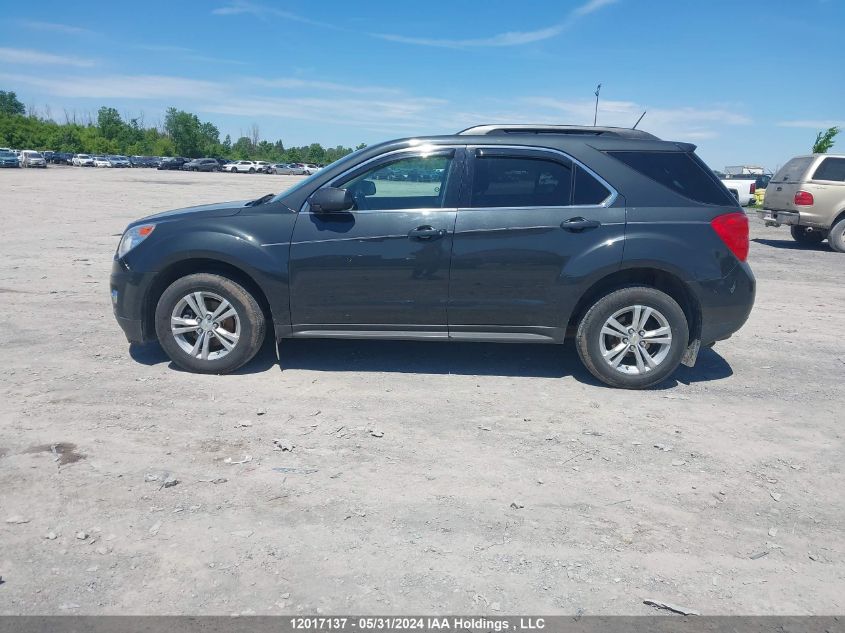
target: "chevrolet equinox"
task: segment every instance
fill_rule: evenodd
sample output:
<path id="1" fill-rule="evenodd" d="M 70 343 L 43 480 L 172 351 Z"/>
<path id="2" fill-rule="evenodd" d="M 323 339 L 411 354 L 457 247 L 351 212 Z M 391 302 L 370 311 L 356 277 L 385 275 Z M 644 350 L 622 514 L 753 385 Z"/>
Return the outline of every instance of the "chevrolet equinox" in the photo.
<path id="1" fill-rule="evenodd" d="M 729 337 L 745 323 L 754 302 L 755 281 L 748 264 L 748 219 L 733 197 L 686 143 L 668 142 L 640 130 L 573 126 L 484 125 L 452 135 L 390 141 L 352 153 L 279 194 L 251 200 L 200 206 L 157 214 L 131 223 L 120 240 L 111 275 L 111 297 L 116 318 L 130 343 L 156 339 L 175 364 L 190 371 L 221 374 L 237 369 L 256 354 L 269 330 L 277 341 L 286 338 L 353 338 L 560 343 L 573 336 L 579 356 L 591 374 L 611 387 L 644 388 L 668 378 L 681 363 L 693 366 L 700 348 Z"/>

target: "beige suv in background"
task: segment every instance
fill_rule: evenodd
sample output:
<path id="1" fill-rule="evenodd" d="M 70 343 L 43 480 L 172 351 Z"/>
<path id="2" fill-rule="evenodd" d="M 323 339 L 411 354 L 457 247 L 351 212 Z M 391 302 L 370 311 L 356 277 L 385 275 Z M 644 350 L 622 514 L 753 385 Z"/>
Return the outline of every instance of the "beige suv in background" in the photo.
<path id="1" fill-rule="evenodd" d="M 831 248 L 839 252 L 845 252 L 845 155 L 814 154 L 796 157 L 787 162 L 771 180 L 766 190 L 763 207 L 757 214 L 770 226 L 790 225 L 792 237 L 798 242 L 805 244 L 817 244 L 827 238 Z"/>

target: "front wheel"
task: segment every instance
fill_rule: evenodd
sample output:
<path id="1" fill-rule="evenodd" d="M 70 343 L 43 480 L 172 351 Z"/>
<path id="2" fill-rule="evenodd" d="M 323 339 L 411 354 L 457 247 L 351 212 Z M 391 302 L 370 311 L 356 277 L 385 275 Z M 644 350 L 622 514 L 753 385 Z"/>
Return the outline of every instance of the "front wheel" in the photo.
<path id="1" fill-rule="evenodd" d="M 609 293 L 595 302 L 580 321 L 576 336 L 576 344 L 579 356 L 587 369 L 593 376 L 610 386 L 631 389 L 642 389 L 655 385 L 670 376 L 679 365 L 689 340 L 689 327 L 684 312 L 672 297 L 652 287 L 628 287 Z"/>
<path id="2" fill-rule="evenodd" d="M 834 224 L 830 229 L 828 236 L 828 241 L 831 248 L 836 251 L 841 253 L 845 253 L 845 217 Z"/>
<path id="3" fill-rule="evenodd" d="M 255 169 L 254 168 L 250 168 L 249 171 L 250 174 L 254 174 L 255 173 Z"/>
<path id="4" fill-rule="evenodd" d="M 184 369 L 197 373 L 224 374 L 236 370 L 253 358 L 262 345 L 265 335 L 265 318 L 261 308 L 252 294 L 239 284 L 225 277 L 212 274 L 200 273 L 179 278 L 165 290 L 158 302 L 155 315 L 155 326 L 158 339 L 162 347 L 174 363 Z"/>
<path id="5" fill-rule="evenodd" d="M 825 235 L 824 231 L 811 229 L 809 227 L 792 225 L 790 228 L 792 238 L 798 243 L 806 245 L 816 245 L 821 243 L 825 239 Z"/>

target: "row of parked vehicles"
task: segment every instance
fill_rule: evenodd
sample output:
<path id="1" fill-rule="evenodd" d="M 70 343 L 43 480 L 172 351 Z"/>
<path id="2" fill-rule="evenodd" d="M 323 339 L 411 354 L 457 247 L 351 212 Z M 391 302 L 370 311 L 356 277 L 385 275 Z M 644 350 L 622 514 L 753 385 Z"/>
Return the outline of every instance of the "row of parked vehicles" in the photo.
<path id="1" fill-rule="evenodd" d="M 308 163 L 271 163 L 267 161 L 233 160 L 207 157 L 203 158 L 140 156 L 77 154 L 61 152 L 26 150 L 15 150 L 8 148 L 0 148 L 0 167 L 46 167 L 48 163 L 85 167 L 110 168 L 155 168 L 161 170 L 175 170 L 203 172 L 257 173 L 288 175 L 311 175 L 322 169 L 323 165 Z"/>

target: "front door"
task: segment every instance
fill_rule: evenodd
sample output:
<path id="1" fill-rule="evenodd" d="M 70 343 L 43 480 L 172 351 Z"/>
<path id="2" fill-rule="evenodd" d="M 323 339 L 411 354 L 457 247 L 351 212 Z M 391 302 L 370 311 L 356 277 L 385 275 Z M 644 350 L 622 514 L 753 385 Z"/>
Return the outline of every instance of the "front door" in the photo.
<path id="1" fill-rule="evenodd" d="M 451 270 L 449 313 L 450 336 L 456 339 L 563 340 L 567 318 L 577 297 L 576 291 L 586 275 L 621 263 L 625 223 L 625 204 L 606 183 L 579 164 L 559 152 L 543 149 L 493 147 L 468 149 L 469 181 L 456 222 Z"/>
<path id="2" fill-rule="evenodd" d="M 327 184 L 346 189 L 352 193 L 355 204 L 351 211 L 332 213 L 312 213 L 306 205 L 297 218 L 290 250 L 290 276 L 291 310 L 294 336 L 379 336 L 448 338 L 446 308 L 448 299 L 449 267 L 460 177 L 459 164 L 463 157 L 463 149 L 436 147 L 426 151 L 412 150 L 393 152 L 356 168 Z"/>

